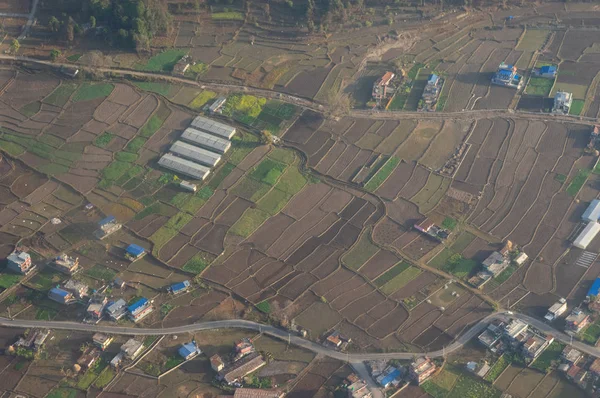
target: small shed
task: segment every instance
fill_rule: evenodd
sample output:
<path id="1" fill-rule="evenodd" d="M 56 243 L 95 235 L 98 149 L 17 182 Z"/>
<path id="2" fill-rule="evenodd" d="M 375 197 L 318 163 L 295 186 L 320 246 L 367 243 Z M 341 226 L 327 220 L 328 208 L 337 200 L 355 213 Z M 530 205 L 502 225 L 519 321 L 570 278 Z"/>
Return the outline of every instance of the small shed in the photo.
<path id="1" fill-rule="evenodd" d="M 126 254 L 125 256 L 128 260 L 133 261 L 137 260 L 143 257 L 146 253 L 145 249 L 142 247 L 138 245 L 134 244 L 130 244 L 126 249 Z"/>

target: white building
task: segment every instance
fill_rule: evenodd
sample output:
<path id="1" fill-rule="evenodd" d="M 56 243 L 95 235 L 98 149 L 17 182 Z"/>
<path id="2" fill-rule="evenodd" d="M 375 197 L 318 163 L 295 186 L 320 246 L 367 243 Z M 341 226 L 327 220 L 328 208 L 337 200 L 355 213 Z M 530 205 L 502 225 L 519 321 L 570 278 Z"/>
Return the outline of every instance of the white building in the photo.
<path id="1" fill-rule="evenodd" d="M 552 109 L 552 113 L 559 114 L 569 114 L 570 109 L 573 99 L 571 93 L 560 91 L 555 94 L 554 100 L 554 104 Z"/>
<path id="2" fill-rule="evenodd" d="M 159 165 L 165 168 L 178 173 L 186 175 L 199 180 L 203 180 L 207 177 L 210 172 L 210 168 L 206 167 L 194 162 L 181 158 L 175 156 L 169 153 L 163 155 L 158 162 Z"/>
<path id="3" fill-rule="evenodd" d="M 557 318 L 561 315 L 565 313 L 567 309 L 567 304 L 565 299 L 561 298 L 558 302 L 554 303 L 549 309 L 546 315 L 545 314 L 545 319 L 550 322 L 554 321 Z"/>
<path id="4" fill-rule="evenodd" d="M 590 204 L 582 216 L 582 220 L 589 222 L 597 222 L 600 218 L 600 200 L 596 199 L 593 199 Z"/>
<path id="5" fill-rule="evenodd" d="M 577 237 L 573 243 L 574 246 L 581 249 L 586 249 L 591 242 L 600 231 L 600 224 L 594 220 L 593 222 L 589 222 L 583 230 Z"/>

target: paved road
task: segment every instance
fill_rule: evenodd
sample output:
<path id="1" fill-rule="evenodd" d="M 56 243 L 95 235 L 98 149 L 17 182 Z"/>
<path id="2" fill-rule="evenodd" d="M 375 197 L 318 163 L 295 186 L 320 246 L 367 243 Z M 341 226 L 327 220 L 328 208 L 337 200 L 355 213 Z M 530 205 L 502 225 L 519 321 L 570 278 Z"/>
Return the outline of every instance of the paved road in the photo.
<path id="1" fill-rule="evenodd" d="M 430 357 L 441 357 L 459 349 L 484 329 L 491 320 L 498 319 L 505 321 L 515 318 L 525 321 L 545 333 L 552 335 L 558 340 L 568 344 L 571 342 L 571 337 L 553 328 L 552 326 L 526 315 L 502 311 L 490 315 L 478 322 L 456 340 L 442 350 L 417 353 L 344 353 L 336 351 L 269 325 L 263 325 L 255 322 L 244 320 L 228 320 L 204 322 L 169 328 L 142 328 L 102 325 L 95 325 L 72 322 L 25 320 L 0 318 L 0 326 L 26 328 L 44 328 L 127 335 L 169 335 L 186 333 L 205 330 L 231 328 L 241 328 L 255 330 L 280 339 L 289 340 L 293 344 L 325 356 L 352 363 L 370 360 L 390 359 L 411 360 L 414 356 L 426 355 Z M 600 349 L 588 345 L 577 341 L 573 341 L 573 346 L 583 352 L 595 357 L 600 357 Z"/>
<path id="2" fill-rule="evenodd" d="M 19 35 L 18 40 L 22 40 L 26 38 L 29 33 L 29 31 L 35 19 L 35 15 L 36 13 L 39 0 L 34 0 L 32 5 L 30 14 L 29 14 L 25 16 L 29 19 L 28 20 L 23 29 L 22 33 Z"/>

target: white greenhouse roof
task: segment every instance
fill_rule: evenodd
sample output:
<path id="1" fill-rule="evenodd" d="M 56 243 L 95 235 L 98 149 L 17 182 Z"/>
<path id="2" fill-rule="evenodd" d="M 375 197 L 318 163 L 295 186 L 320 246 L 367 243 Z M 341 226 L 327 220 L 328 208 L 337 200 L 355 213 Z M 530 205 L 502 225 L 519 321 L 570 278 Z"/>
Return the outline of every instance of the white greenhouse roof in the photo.
<path id="1" fill-rule="evenodd" d="M 192 121 L 191 126 L 195 128 L 206 132 L 222 138 L 231 139 L 237 130 L 233 127 L 201 116 L 198 116 Z"/>
<path id="2" fill-rule="evenodd" d="M 209 173 L 210 169 L 197 163 L 181 158 L 175 156 L 169 153 L 162 156 L 158 162 L 159 165 L 170 170 L 192 177 L 197 179 L 204 180 Z"/>
<path id="3" fill-rule="evenodd" d="M 175 154 L 186 159 L 196 162 L 209 167 L 213 167 L 217 165 L 221 158 L 220 154 L 186 143 L 182 141 L 177 141 L 171 146 L 170 151 Z"/>
<path id="4" fill-rule="evenodd" d="M 594 221 L 593 222 L 589 222 L 583 230 L 578 236 L 573 243 L 574 246 L 582 249 L 586 249 L 587 247 L 598 233 L 600 230 L 600 224 Z"/>
<path id="5" fill-rule="evenodd" d="M 600 200 L 594 198 L 584 213 L 582 217 L 583 220 L 588 221 L 598 221 L 600 218 Z"/>
<path id="6" fill-rule="evenodd" d="M 230 148 L 231 144 L 229 140 L 215 136 L 205 132 L 189 127 L 183 133 L 180 138 L 185 141 L 198 145 L 207 149 L 215 151 L 215 152 L 224 153 Z"/>

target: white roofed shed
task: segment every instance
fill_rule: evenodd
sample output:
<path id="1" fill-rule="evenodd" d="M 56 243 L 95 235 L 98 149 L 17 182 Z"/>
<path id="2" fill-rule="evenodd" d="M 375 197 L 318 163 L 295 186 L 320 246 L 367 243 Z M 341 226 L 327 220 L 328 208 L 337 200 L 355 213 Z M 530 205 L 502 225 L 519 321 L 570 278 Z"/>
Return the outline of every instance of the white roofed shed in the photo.
<path id="1" fill-rule="evenodd" d="M 231 143 L 228 139 L 217 137 L 203 131 L 188 127 L 183 133 L 180 138 L 184 141 L 194 144 L 209 150 L 223 154 L 231 147 Z"/>
<path id="2" fill-rule="evenodd" d="M 593 222 L 597 222 L 600 218 L 600 200 L 594 198 L 584 213 L 582 217 L 583 221 Z"/>
<path id="3" fill-rule="evenodd" d="M 593 222 L 589 222 L 583 230 L 577 237 L 573 243 L 574 246 L 581 249 L 586 249 L 587 247 L 598 233 L 600 230 L 600 224 L 594 220 Z"/>
<path id="4" fill-rule="evenodd" d="M 192 121 L 191 126 L 197 129 L 225 139 L 231 139 L 236 132 L 235 128 L 231 126 L 209 119 L 201 116 L 198 116 Z"/>
<path id="5" fill-rule="evenodd" d="M 213 167 L 217 165 L 221 158 L 220 154 L 186 143 L 182 141 L 177 141 L 171 146 L 170 151 L 178 156 L 201 164 L 209 167 Z"/>
<path id="6" fill-rule="evenodd" d="M 203 180 L 207 177 L 210 172 L 210 169 L 197 163 L 178 157 L 169 153 L 164 155 L 159 159 L 158 164 L 163 167 L 177 173 L 183 174 L 196 179 Z"/>

